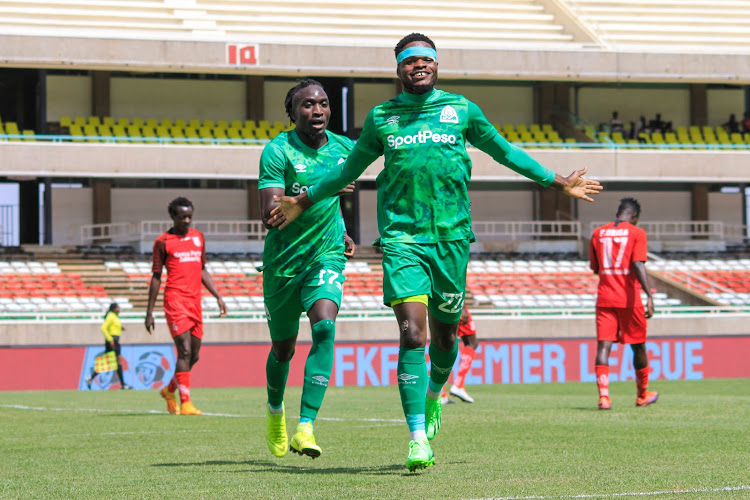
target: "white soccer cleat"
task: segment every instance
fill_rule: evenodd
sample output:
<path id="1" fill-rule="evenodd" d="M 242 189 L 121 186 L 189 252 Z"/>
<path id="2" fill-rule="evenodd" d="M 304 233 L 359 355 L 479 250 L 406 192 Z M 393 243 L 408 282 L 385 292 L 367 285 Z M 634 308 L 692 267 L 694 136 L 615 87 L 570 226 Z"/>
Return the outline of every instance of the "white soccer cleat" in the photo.
<path id="1" fill-rule="evenodd" d="M 446 396 L 445 397 L 441 397 L 441 403 L 442 405 L 451 404 L 455 404 L 455 403 L 450 397 Z"/>
<path id="2" fill-rule="evenodd" d="M 463 387 L 459 388 L 452 384 L 450 391 L 449 391 L 451 395 L 455 396 L 463 401 L 467 403 L 473 403 L 474 399 L 470 396 L 468 394 Z"/>

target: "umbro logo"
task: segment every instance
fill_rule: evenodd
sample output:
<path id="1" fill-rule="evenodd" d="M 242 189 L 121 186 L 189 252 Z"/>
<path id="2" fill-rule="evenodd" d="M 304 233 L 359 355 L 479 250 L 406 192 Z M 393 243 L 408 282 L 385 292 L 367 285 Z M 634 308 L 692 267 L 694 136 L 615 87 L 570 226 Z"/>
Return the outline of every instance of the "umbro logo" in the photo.
<path id="1" fill-rule="evenodd" d="M 400 118 L 400 116 L 397 116 L 395 115 L 390 117 L 385 121 L 390 125 L 394 125 L 398 123 Z"/>
<path id="2" fill-rule="evenodd" d="M 302 172 L 306 172 L 306 165 L 302 164 L 298 164 L 294 166 L 295 171 L 299 173 Z"/>
<path id="3" fill-rule="evenodd" d="M 415 378 L 416 380 L 418 377 L 417 375 L 407 374 L 408 373 L 403 373 L 399 375 L 398 376 L 399 383 L 404 384 L 416 384 Z"/>
<path id="4" fill-rule="evenodd" d="M 439 120 L 442 123 L 458 123 L 458 116 L 455 110 L 452 106 L 448 105 L 442 109 Z"/>
<path id="5" fill-rule="evenodd" d="M 327 378 L 321 375 L 317 375 L 312 377 L 313 384 L 316 385 L 327 386 L 329 381 Z"/>

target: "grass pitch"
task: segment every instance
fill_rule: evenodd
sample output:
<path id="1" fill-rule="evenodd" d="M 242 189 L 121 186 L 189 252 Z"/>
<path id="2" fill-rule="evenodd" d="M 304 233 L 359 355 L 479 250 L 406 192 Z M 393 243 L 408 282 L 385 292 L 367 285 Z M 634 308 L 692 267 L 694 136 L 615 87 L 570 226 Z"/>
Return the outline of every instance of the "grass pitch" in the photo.
<path id="1" fill-rule="evenodd" d="M 267 498 L 346 499 L 521 498 L 710 498 L 750 498 L 750 382 L 746 380 L 652 382 L 651 389 L 662 393 L 657 404 L 636 409 L 634 382 L 612 383 L 613 410 L 598 412 L 595 384 L 570 384 L 470 386 L 476 404 L 454 404 L 444 407 L 442 429 L 433 443 L 437 466 L 411 474 L 404 467 L 409 441 L 396 387 L 329 388 L 315 431 L 324 454 L 315 460 L 290 454 L 279 460 L 267 451 L 264 439 L 264 389 L 193 389 L 193 400 L 206 413 L 201 417 L 169 416 L 157 391 L 61 392 L 0 392 L 0 498 Z M 300 388 L 287 389 L 287 423 L 291 437 L 298 415 Z"/>

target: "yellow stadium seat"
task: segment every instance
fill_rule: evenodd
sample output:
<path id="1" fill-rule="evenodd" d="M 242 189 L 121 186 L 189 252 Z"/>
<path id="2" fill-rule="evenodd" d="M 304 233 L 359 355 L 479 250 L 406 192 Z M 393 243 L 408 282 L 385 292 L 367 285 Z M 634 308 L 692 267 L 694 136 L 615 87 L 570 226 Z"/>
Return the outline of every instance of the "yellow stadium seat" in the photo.
<path id="1" fill-rule="evenodd" d="M 642 132 L 639 135 L 639 142 L 642 142 L 647 144 L 651 144 L 651 139 L 648 133 Z"/>
<path id="2" fill-rule="evenodd" d="M 117 125 L 125 128 L 130 126 L 130 122 L 128 118 L 119 118 L 117 121 Z"/>
<path id="3" fill-rule="evenodd" d="M 96 126 L 96 130 L 97 134 L 98 135 L 102 137 L 112 137 L 113 135 L 112 131 L 108 125 L 102 125 L 104 124 Z"/>
<path id="4" fill-rule="evenodd" d="M 127 142 L 132 143 L 142 143 L 142 140 L 139 139 L 142 135 L 140 126 L 130 125 L 126 127 L 127 136 L 132 139 Z M 137 138 L 134 141 L 133 138 Z"/>
<path id="5" fill-rule="evenodd" d="M 97 116 L 90 116 L 88 120 L 88 125 L 97 126 L 101 124 L 100 118 Z"/>
<path id="6" fill-rule="evenodd" d="M 228 138 L 233 139 L 241 139 L 242 137 L 240 133 L 240 128 L 234 127 L 229 127 L 227 130 L 227 134 Z"/>
<path id="7" fill-rule="evenodd" d="M 160 120 L 159 125 L 161 127 L 169 128 L 172 127 L 172 123 L 171 119 L 170 119 L 165 118 Z"/>
<path id="8" fill-rule="evenodd" d="M 510 142 L 521 142 L 521 140 L 517 133 L 514 131 L 510 131 L 512 132 L 506 132 L 504 135 L 505 139 L 509 141 Z"/>
<path id="9" fill-rule="evenodd" d="M 72 121 L 70 117 L 64 115 L 60 117 L 60 126 L 63 127 L 69 127 L 72 125 Z"/>
<path id="10" fill-rule="evenodd" d="M 258 126 L 257 123 L 253 120 L 245 120 L 243 129 L 244 128 L 248 128 L 252 130 L 254 130 L 259 127 Z"/>
<path id="11" fill-rule="evenodd" d="M 241 120 L 232 120 L 230 124 L 231 129 L 232 128 L 240 129 L 244 126 L 243 125 Z"/>
<path id="12" fill-rule="evenodd" d="M 156 139 L 158 136 L 156 132 L 153 127 L 147 125 L 142 128 L 142 136 L 146 139 L 146 143 L 155 143 L 159 142 Z"/>
<path id="13" fill-rule="evenodd" d="M 502 131 L 504 135 L 506 135 L 512 133 L 516 133 L 515 129 L 513 125 L 514 124 L 511 124 L 507 123 L 503 125 Z"/>
<path id="14" fill-rule="evenodd" d="M 200 120 L 196 119 L 190 119 L 188 123 L 188 126 L 192 128 L 199 129 L 201 126 Z"/>
<path id="15" fill-rule="evenodd" d="M 87 122 L 86 118 L 82 116 L 75 116 L 72 123 L 81 127 L 86 126 Z"/>
<path id="16" fill-rule="evenodd" d="M 23 141 L 34 141 L 36 140 L 35 135 L 35 131 L 33 130 L 23 130 L 22 134 L 24 137 Z"/>
<path id="17" fill-rule="evenodd" d="M 532 135 L 536 133 L 541 132 L 541 128 L 539 125 L 539 124 L 534 123 L 529 126 L 529 131 Z"/>
<path id="18" fill-rule="evenodd" d="M 134 118 L 132 121 L 132 125 L 136 127 L 142 128 L 145 124 L 143 119 L 141 118 Z"/>
<path id="19" fill-rule="evenodd" d="M 20 132 L 15 122 L 6 122 L 5 125 L 5 133 L 9 135 L 20 135 Z"/>
<path id="20" fill-rule="evenodd" d="M 220 127 L 218 126 L 213 129 L 213 136 L 218 139 L 227 139 L 226 128 Z"/>
<path id="21" fill-rule="evenodd" d="M 125 127 L 124 127 L 120 125 L 115 125 L 113 126 L 112 127 L 112 132 L 115 137 L 127 137 L 127 133 Z"/>
<path id="22" fill-rule="evenodd" d="M 101 123 L 110 127 L 114 126 L 116 123 L 113 117 L 108 116 L 102 118 Z"/>
<path id="23" fill-rule="evenodd" d="M 742 137 L 743 136 L 739 133 L 734 133 L 730 134 L 731 143 L 734 144 L 745 144 L 745 142 Z"/>
<path id="24" fill-rule="evenodd" d="M 547 132 L 547 136 L 549 141 L 555 143 L 559 143 L 563 142 L 557 131 L 551 130 Z"/>
<path id="25" fill-rule="evenodd" d="M 80 136 L 84 136 L 84 132 L 82 126 L 72 123 L 69 128 L 71 137 L 73 135 L 73 142 L 84 142 L 84 139 Z"/>
<path id="26" fill-rule="evenodd" d="M 620 144 L 625 144 L 625 140 L 622 133 L 620 132 L 613 132 L 611 137 L 613 141 L 614 142 Z"/>
<path id="27" fill-rule="evenodd" d="M 201 138 L 208 139 L 213 139 L 212 128 L 205 126 L 198 129 L 198 133 Z"/>
<path id="28" fill-rule="evenodd" d="M 270 121 L 266 120 L 260 120 L 257 125 L 257 127 L 262 129 L 269 130 L 271 129 L 271 125 Z"/>
<path id="29" fill-rule="evenodd" d="M 676 134 L 672 132 L 667 132 L 664 137 L 667 144 L 679 144 Z"/>
<path id="30" fill-rule="evenodd" d="M 287 126 L 287 124 L 281 121 L 277 120 L 273 122 L 272 128 L 275 129 L 284 130 Z"/>
<path id="31" fill-rule="evenodd" d="M 165 126 L 159 126 L 157 127 L 156 128 L 156 133 L 158 137 L 168 138 L 172 136 L 169 132 L 169 128 Z"/>
<path id="32" fill-rule="evenodd" d="M 157 120 L 153 118 L 146 119 L 145 124 L 145 125 L 154 129 L 156 129 L 159 125 L 158 120 Z"/>
<path id="33" fill-rule="evenodd" d="M 99 136 L 96 125 L 85 125 L 83 128 L 84 133 L 87 137 L 87 142 L 100 142 Z"/>
<path id="34" fill-rule="evenodd" d="M 229 127 L 229 124 L 227 120 L 217 120 L 216 125 L 217 128 L 221 128 L 225 129 Z"/>
<path id="35" fill-rule="evenodd" d="M 528 130 L 525 124 L 518 124 L 520 125 L 516 125 L 515 129 L 519 134 L 528 133 Z"/>
<path id="36" fill-rule="evenodd" d="M 242 138 L 247 139 L 255 139 L 255 130 L 257 129 L 246 127 L 242 127 L 244 128 L 240 129 L 240 134 Z"/>
<path id="37" fill-rule="evenodd" d="M 259 128 L 254 131 L 257 139 L 261 139 L 265 140 L 269 139 L 269 129 L 263 128 Z"/>
<path id="38" fill-rule="evenodd" d="M 216 125 L 213 119 L 205 119 L 203 122 L 203 127 L 206 128 L 214 128 Z"/>
<path id="39" fill-rule="evenodd" d="M 173 126 L 182 129 L 184 129 L 187 125 L 186 121 L 183 119 L 176 119 Z"/>
<path id="40" fill-rule="evenodd" d="M 750 133 L 744 133 L 743 136 L 745 143 L 750 144 Z"/>
<path id="41" fill-rule="evenodd" d="M 551 125 L 552 124 L 543 124 L 542 127 L 542 131 L 546 133 L 548 135 L 553 132 L 556 132 Z"/>

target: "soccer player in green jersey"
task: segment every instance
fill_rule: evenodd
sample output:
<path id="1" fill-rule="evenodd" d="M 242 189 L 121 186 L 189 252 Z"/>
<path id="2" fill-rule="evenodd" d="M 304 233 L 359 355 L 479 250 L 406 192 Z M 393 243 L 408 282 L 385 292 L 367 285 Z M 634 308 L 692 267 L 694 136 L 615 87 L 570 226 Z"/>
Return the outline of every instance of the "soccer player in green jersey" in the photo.
<path id="1" fill-rule="evenodd" d="M 564 178 L 541 165 L 521 149 L 508 143 L 487 120 L 476 105 L 464 97 L 435 89 L 438 70 L 437 53 L 434 43 L 425 35 L 414 33 L 403 38 L 395 47 L 397 71 L 405 92 L 373 108 L 367 116 L 361 136 L 339 173 L 311 186 L 305 193 L 279 198 L 280 206 L 274 210 L 270 223 L 283 229 L 305 211 L 313 209 L 356 178 L 380 155 L 385 155 L 385 167 L 377 177 L 378 195 L 377 214 L 384 269 L 384 302 L 393 308 L 399 326 L 400 346 L 397 376 L 402 405 L 410 433 L 409 454 L 405 465 L 411 471 L 434 465 L 434 457 L 429 441 L 435 437 L 441 425 L 441 391 L 448 378 L 457 355 L 456 333 L 463 306 L 470 241 L 474 241 L 471 224 L 468 188 L 472 164 L 466 150 L 467 142 L 493 157 L 496 161 L 545 186 L 550 186 L 570 196 L 588 201 L 602 189 L 598 182 L 583 178 L 585 167 Z M 431 369 L 428 381 L 424 352 L 428 323 L 431 336 L 429 350 Z"/>
<path id="2" fill-rule="evenodd" d="M 352 140 L 326 130 L 330 115 L 328 97 L 320 83 L 308 78 L 289 90 L 285 102 L 286 111 L 296 128 L 281 134 L 264 147 L 260 162 L 259 191 L 263 219 L 269 229 L 265 242 L 263 256 L 263 286 L 265 306 L 272 343 L 266 366 L 268 402 L 266 410 L 267 421 L 266 440 L 270 451 L 277 457 L 283 457 L 289 450 L 315 458 L 322 454 L 313 434 L 313 424 L 322 403 L 332 370 L 335 321 L 342 297 L 345 260 L 354 254 L 354 243 L 346 234 L 337 197 L 329 198 L 312 208 L 282 232 L 268 225 L 271 212 L 279 203 L 273 199 L 286 194 L 295 196 L 329 176 L 343 163 L 353 147 Z M 305 366 L 299 425 L 290 443 L 287 436 L 283 400 L 290 362 L 295 350 L 301 312 L 307 312 L 312 328 L 312 345 Z M 351 192 L 349 186 L 340 192 Z"/>

